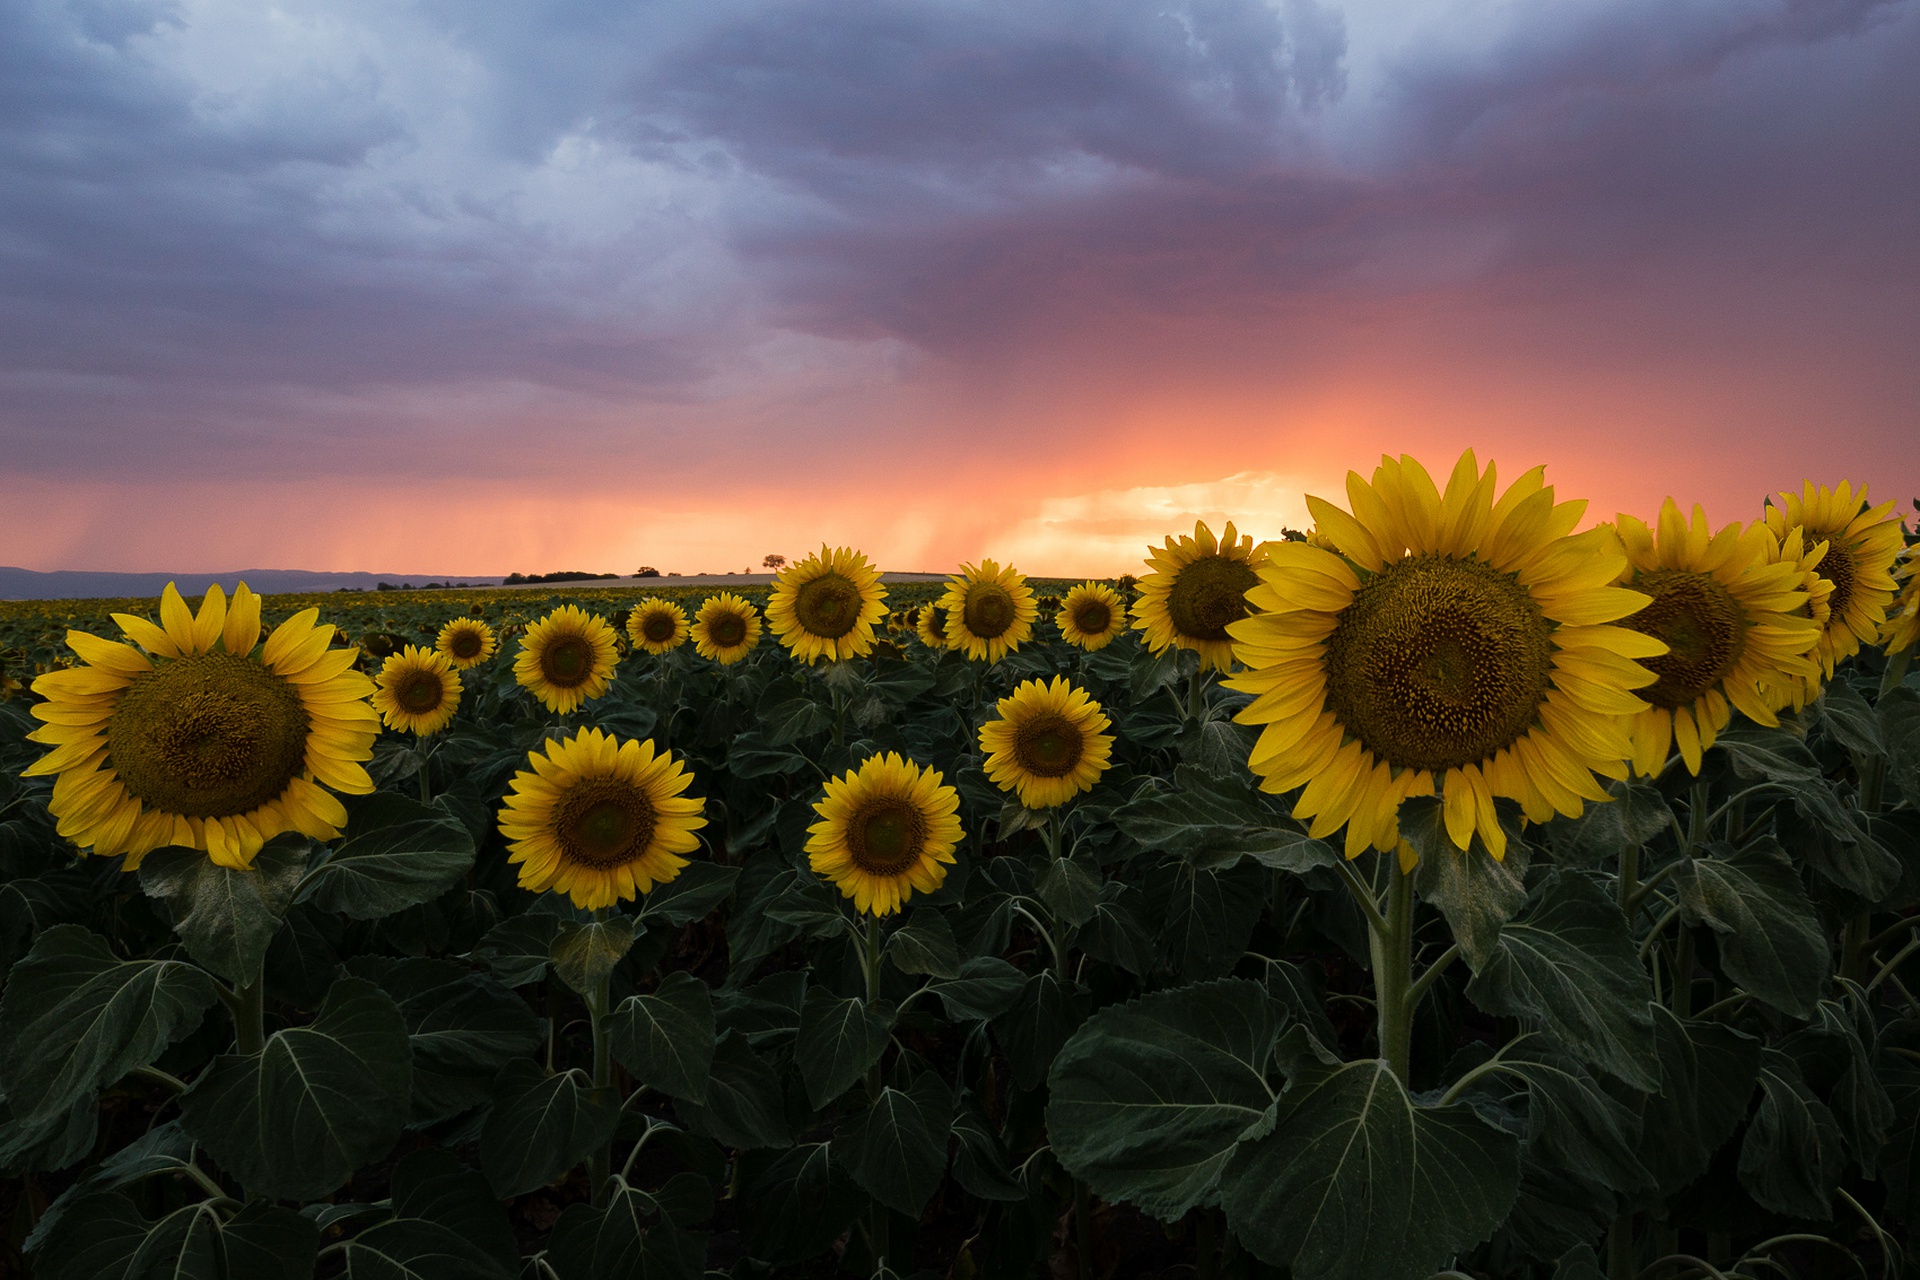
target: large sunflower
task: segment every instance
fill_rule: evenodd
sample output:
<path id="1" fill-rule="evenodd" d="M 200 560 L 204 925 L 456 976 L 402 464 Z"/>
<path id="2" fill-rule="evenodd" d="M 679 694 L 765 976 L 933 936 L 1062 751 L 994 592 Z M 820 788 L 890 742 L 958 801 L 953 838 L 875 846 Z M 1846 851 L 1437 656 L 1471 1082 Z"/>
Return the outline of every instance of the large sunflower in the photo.
<path id="1" fill-rule="evenodd" d="M 801 661 L 810 663 L 818 659 L 839 660 L 867 655 L 875 644 L 874 624 L 885 617 L 885 588 L 879 584 L 879 571 L 860 553 L 846 547 L 829 549 L 823 545 L 820 552 L 782 570 L 777 576 L 766 610 L 766 619 L 778 639 Z"/>
<path id="2" fill-rule="evenodd" d="M 724 592 L 704 600 L 692 626 L 692 637 L 699 655 L 724 665 L 731 665 L 744 659 L 760 640 L 762 625 L 759 614 L 752 604 L 736 594 Z"/>
<path id="3" fill-rule="evenodd" d="M 987 757 L 984 768 L 988 777 L 1004 790 L 1015 792 L 1023 806 L 1032 809 L 1052 808 L 1093 787 L 1108 766 L 1114 737 L 1103 732 L 1111 723 L 1098 702 L 1057 674 L 1050 683 L 1028 679 L 996 704 L 999 717 L 980 726 L 979 743 Z"/>
<path id="4" fill-rule="evenodd" d="M 444 728 L 456 713 L 462 694 L 460 679 L 451 660 L 438 651 L 407 645 L 402 652 L 386 658 L 376 679 L 372 702 L 389 728 L 428 736 Z"/>
<path id="5" fill-rule="evenodd" d="M 499 815 L 499 827 L 509 842 L 510 862 L 520 864 L 520 886 L 536 892 L 551 890 L 568 894 L 576 907 L 596 909 L 642 894 L 677 877 L 700 842 L 692 833 L 705 825 L 702 800 L 681 795 L 693 780 L 681 763 L 664 753 L 656 754 L 651 741 L 620 740 L 596 729 L 585 729 L 528 754 L 532 770 L 517 772 Z"/>
<path id="6" fill-rule="evenodd" d="M 1890 654 L 1914 647 L 1920 639 L 1920 542 L 1905 547 L 1899 566 L 1893 576 L 1902 584 L 1891 611 L 1882 627 L 1881 642 Z"/>
<path id="7" fill-rule="evenodd" d="M 493 629 L 483 621 L 472 617 L 451 620 L 438 633 L 434 649 L 449 659 L 456 670 L 467 670 L 488 661 L 496 653 L 498 642 Z"/>
<path id="8" fill-rule="evenodd" d="M 1778 725 L 1779 691 L 1789 679 L 1818 678 L 1818 668 L 1805 656 L 1819 638 L 1820 628 L 1806 612 L 1808 596 L 1799 566 L 1775 558 L 1777 543 L 1764 524 L 1730 524 L 1710 534 L 1704 510 L 1696 504 L 1689 521 L 1670 497 L 1661 506 L 1657 532 L 1635 517 L 1620 514 L 1617 527 L 1630 565 L 1620 582 L 1649 596 L 1653 602 L 1621 623 L 1666 643 L 1669 652 L 1641 660 L 1658 678 L 1637 692 L 1652 705 L 1630 720 L 1635 770 L 1655 777 L 1665 768 L 1671 746 L 1677 742 L 1686 767 L 1697 775 L 1704 753 L 1737 710 L 1763 725 Z"/>
<path id="9" fill-rule="evenodd" d="M 656 597 L 650 597 L 637 603 L 629 614 L 626 625 L 628 636 L 634 647 L 652 654 L 664 654 L 686 642 L 690 632 L 688 619 L 684 610 L 672 602 Z"/>
<path id="10" fill-rule="evenodd" d="M 1056 623 L 1064 640 L 1090 653 L 1105 648 L 1124 629 L 1126 618 L 1125 603 L 1117 592 L 1103 583 L 1087 581 L 1069 590 L 1056 616 Z"/>
<path id="11" fill-rule="evenodd" d="M 608 689 L 617 659 L 615 630 L 603 619 L 572 605 L 563 605 L 531 625 L 522 638 L 514 669 L 517 681 L 551 711 L 569 715 L 585 702 L 602 696 Z"/>
<path id="12" fill-rule="evenodd" d="M 1514 798 L 1533 822 L 1582 811 L 1583 801 L 1607 798 L 1592 773 L 1623 778 L 1630 749 L 1625 719 L 1650 705 L 1633 692 L 1656 678 L 1633 660 L 1664 654 L 1664 643 L 1616 623 L 1650 604 L 1649 596 L 1614 585 L 1626 565 L 1616 534 L 1605 527 L 1572 536 L 1585 502 L 1556 503 L 1539 467 L 1525 474 L 1496 499 L 1495 468 L 1480 472 L 1470 450 L 1457 463 L 1443 496 L 1416 460 L 1384 458 L 1370 484 L 1355 472 L 1347 477 L 1352 513 L 1311 495 L 1308 504 L 1338 554 L 1299 541 L 1274 545 L 1251 600 L 1260 613 L 1231 625 L 1236 657 L 1252 669 L 1226 682 L 1257 697 L 1237 718 L 1265 727 L 1248 763 L 1270 792 L 1306 787 L 1293 809 L 1319 838 L 1346 827 L 1346 854 L 1399 849 L 1398 808 L 1408 796 L 1442 794 L 1446 830 L 1456 847 L 1467 849 L 1476 830 L 1496 859 L 1506 850 L 1493 798 Z"/>
<path id="13" fill-rule="evenodd" d="M 837 885 L 843 897 L 853 898 L 857 911 L 882 916 L 897 912 L 914 891 L 932 892 L 942 884 L 962 833 L 957 816 L 958 795 L 937 770 L 922 767 L 894 753 L 869 757 L 859 768 L 826 782 L 824 798 L 813 806 L 822 819 L 810 826 L 806 849 L 812 869 Z"/>
<path id="14" fill-rule="evenodd" d="M 1869 508 L 1866 485 L 1856 489 L 1844 481 L 1835 490 L 1806 481 L 1801 495 L 1780 492 L 1778 505 L 1770 497 L 1765 509 L 1766 525 L 1783 541 L 1794 528 L 1802 529 L 1809 548 L 1825 541 L 1829 546 L 1816 571 L 1832 583 L 1829 621 L 1814 652 L 1823 674 L 1830 677 L 1837 663 L 1855 654 L 1862 643 L 1875 641 L 1897 589 L 1891 571 L 1904 543 L 1899 519 L 1892 517 L 1893 501 Z"/>
<path id="15" fill-rule="evenodd" d="M 1139 582 L 1140 598 L 1134 603 L 1135 629 L 1144 631 L 1150 649 L 1157 655 L 1171 646 L 1198 651 L 1204 669 L 1228 670 L 1235 652 L 1228 628 L 1250 612 L 1246 593 L 1256 585 L 1272 544 L 1255 544 L 1252 538 L 1239 536 L 1231 520 L 1217 541 L 1205 522 L 1196 522 L 1193 538 L 1167 536 L 1164 550 L 1149 548 L 1148 566 L 1153 570 Z"/>
<path id="16" fill-rule="evenodd" d="M 946 629 L 947 611 L 940 603 L 929 603 L 919 608 L 915 620 L 915 632 L 924 644 L 935 650 L 943 650 L 946 646 Z"/>
<path id="17" fill-rule="evenodd" d="M 969 660 L 996 662 L 1029 638 L 1037 612 L 1034 594 L 1023 575 L 1011 566 L 1003 568 L 995 561 L 987 558 L 977 565 L 962 565 L 962 574 L 950 577 L 939 605 L 946 610 L 945 638 L 947 647 L 963 652 Z"/>
<path id="18" fill-rule="evenodd" d="M 242 582 L 229 603 L 218 584 L 209 588 L 196 616 L 171 582 L 161 596 L 159 624 L 129 614 L 112 615 L 124 633 L 146 651 L 73 630 L 67 640 L 86 665 L 41 675 L 32 686 L 45 700 L 30 709 L 45 725 L 29 736 L 54 748 L 24 772 L 56 776 L 50 806 L 59 833 L 99 856 L 127 854 L 129 870 L 156 847 L 177 846 L 204 850 L 217 865 L 244 870 L 269 838 L 293 830 L 317 839 L 334 839 L 348 819 L 343 807 L 317 783 L 357 795 L 374 790 L 361 762 L 369 759 L 381 722 L 366 700 L 373 682 L 352 668 L 358 650 L 328 648 L 336 628 L 317 624 L 318 609 L 305 609 L 278 626 L 260 647 L 260 600 Z"/>

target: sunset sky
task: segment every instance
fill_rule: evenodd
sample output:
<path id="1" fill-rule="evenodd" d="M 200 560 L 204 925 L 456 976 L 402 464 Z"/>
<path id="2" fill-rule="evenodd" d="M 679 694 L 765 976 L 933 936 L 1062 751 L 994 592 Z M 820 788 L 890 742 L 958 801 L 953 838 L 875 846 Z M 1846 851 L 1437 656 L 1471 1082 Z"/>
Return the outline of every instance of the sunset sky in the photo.
<path id="1" fill-rule="evenodd" d="M 1920 491 L 1920 0 L 804 0 L 798 3 L 418 0 L 15 0 L 0 7 L 0 562 L 29 568 L 200 571 L 272 567 L 464 575 L 560 569 L 722 571 L 848 541 L 895 569 L 938 569 L 989 554 L 1038 574 L 1123 573 L 1163 534 L 1228 517 L 1261 537 L 1306 524 L 1303 492 L 1340 493 L 1344 472 L 1407 451 L 1441 471 L 1468 445 L 1512 475 L 1536 464 L 1597 517 L 1699 500 L 1715 521 L 1752 518 L 1768 489 L 1853 477 L 1902 505 Z"/>

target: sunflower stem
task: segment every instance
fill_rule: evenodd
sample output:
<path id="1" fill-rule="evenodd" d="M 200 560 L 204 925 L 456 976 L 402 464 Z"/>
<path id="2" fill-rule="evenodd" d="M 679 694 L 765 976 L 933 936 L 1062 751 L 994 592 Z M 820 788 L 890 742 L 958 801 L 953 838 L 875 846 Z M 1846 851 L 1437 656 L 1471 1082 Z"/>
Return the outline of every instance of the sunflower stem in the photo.
<path id="1" fill-rule="evenodd" d="M 1633 1212 L 1627 1211 L 1620 1214 L 1614 1221 L 1609 1231 L 1607 1241 L 1607 1280 L 1635 1280 L 1637 1265 L 1633 1236 Z"/>
<path id="2" fill-rule="evenodd" d="M 1187 706 L 1187 720 L 1201 721 L 1205 709 L 1204 694 L 1206 669 L 1205 661 L 1198 662 L 1190 676 Z"/>
<path id="3" fill-rule="evenodd" d="M 609 969 L 599 975 L 587 997 L 593 1052 L 593 1083 L 596 1090 L 608 1087 L 612 1080 L 612 1063 L 609 1036 L 604 1026 L 608 1009 L 611 973 Z M 612 1137 L 608 1141 L 594 1150 L 590 1157 L 589 1174 L 593 1208 L 604 1208 L 607 1202 L 612 1158 Z M 594 921 L 599 922 L 607 917 L 607 908 L 594 910 Z"/>
<path id="4" fill-rule="evenodd" d="M 1375 984 L 1379 1053 L 1403 1085 L 1410 1084 L 1411 1031 L 1414 1003 L 1411 997 L 1413 898 L 1411 873 L 1400 870 L 1397 859 L 1390 860 L 1388 906 L 1383 927 L 1369 930 Z"/>
<path id="5" fill-rule="evenodd" d="M 1077 1267 L 1079 1280 L 1092 1280 L 1092 1233 L 1090 1195 L 1088 1187 L 1083 1181 L 1075 1179 L 1073 1193 L 1073 1204 L 1075 1224 Z"/>
<path id="6" fill-rule="evenodd" d="M 1872 948 L 1871 909 L 1848 920 L 1843 930 L 1840 976 L 1857 983 L 1865 982 L 1871 964 Z M 1877 754 L 1865 760 L 1856 759 L 1856 770 L 1859 780 L 1857 810 L 1869 820 L 1880 810 L 1885 778 L 1886 756 Z"/>
<path id="7" fill-rule="evenodd" d="M 1629 844 L 1620 851 L 1617 890 L 1617 901 L 1622 914 L 1627 917 L 1629 929 L 1631 929 L 1636 909 L 1636 893 L 1638 886 L 1641 847 L 1637 844 Z"/>
<path id="8" fill-rule="evenodd" d="M 430 763 L 432 752 L 422 743 L 416 742 L 416 752 L 419 761 L 418 782 L 419 802 L 425 806 L 432 803 L 432 792 L 430 776 Z"/>
<path id="9" fill-rule="evenodd" d="M 264 1048 L 264 982 L 261 976 L 256 975 L 253 981 L 238 987 L 235 992 L 236 998 L 232 1011 L 235 1025 L 236 1047 L 240 1055 L 260 1054 Z"/>
<path id="10" fill-rule="evenodd" d="M 863 955 L 868 1009 L 876 1007 L 879 999 L 881 964 L 881 921 L 879 915 L 869 915 Z M 879 1274 L 889 1262 L 889 1232 L 888 1209 L 876 1200 L 871 1204 L 868 1234 L 874 1258 L 874 1273 Z M 883 1089 L 882 1059 L 877 1056 L 868 1073 L 868 1090 L 870 1105 L 878 1102 Z"/>

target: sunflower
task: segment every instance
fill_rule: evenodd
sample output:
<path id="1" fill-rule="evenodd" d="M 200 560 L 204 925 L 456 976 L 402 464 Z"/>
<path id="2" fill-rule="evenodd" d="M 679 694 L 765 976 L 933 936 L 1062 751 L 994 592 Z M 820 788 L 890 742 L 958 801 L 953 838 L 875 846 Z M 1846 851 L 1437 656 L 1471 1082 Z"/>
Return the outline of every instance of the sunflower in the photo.
<path id="1" fill-rule="evenodd" d="M 1784 541 L 1792 529 L 1802 529 L 1807 545 L 1829 544 L 1816 571 L 1833 584 L 1828 623 L 1814 652 L 1823 674 L 1830 677 L 1837 663 L 1855 654 L 1863 642 L 1874 642 L 1898 587 L 1890 573 L 1904 543 L 1900 523 L 1891 514 L 1894 502 L 1868 507 L 1866 485 L 1856 489 L 1844 481 L 1835 490 L 1807 481 L 1801 495 L 1781 492 L 1778 506 L 1769 498 L 1764 519 L 1776 537 Z"/>
<path id="2" fill-rule="evenodd" d="M 947 610 L 939 603 L 930 603 L 918 609 L 915 624 L 916 633 L 927 646 L 936 650 L 943 650 L 946 646 L 946 630 Z"/>
<path id="3" fill-rule="evenodd" d="M 613 628 L 601 617 L 589 614 L 574 605 L 563 605 L 531 625 L 522 638 L 514 669 L 517 680 L 551 711 L 567 715 L 607 691 L 616 662 L 616 637 Z"/>
<path id="4" fill-rule="evenodd" d="M 1786 541 L 1775 543 L 1771 555 L 1772 562 L 1790 567 L 1796 587 L 1806 594 L 1807 599 L 1795 612 L 1796 617 L 1809 620 L 1817 631 L 1824 632 L 1830 620 L 1833 583 L 1817 571 L 1830 545 L 1823 541 L 1808 546 L 1803 528 L 1789 530 Z M 1822 676 L 1817 663 L 1817 648 L 1806 655 L 1814 670 L 1806 675 L 1783 671 L 1763 673 L 1761 685 L 1768 704 L 1776 709 L 1790 708 L 1797 714 L 1821 694 Z"/>
<path id="5" fill-rule="evenodd" d="M 869 757 L 860 767 L 826 783 L 824 797 L 813 806 L 822 819 L 810 826 L 806 849 L 812 869 L 838 886 L 843 897 L 853 898 L 857 911 L 882 916 L 897 912 L 914 891 L 932 892 L 942 884 L 962 833 L 957 816 L 958 796 L 937 771 L 919 766 L 894 753 Z"/>
<path id="6" fill-rule="evenodd" d="M 691 627 L 692 638 L 699 655 L 724 665 L 731 665 L 741 661 L 758 645 L 763 629 L 759 613 L 751 603 L 736 594 L 724 592 L 704 600 Z"/>
<path id="7" fill-rule="evenodd" d="M 1033 592 L 1023 575 L 1011 566 L 1004 568 L 989 558 L 976 565 L 962 565 L 962 574 L 951 577 L 939 604 L 946 610 L 945 646 L 962 652 L 971 660 L 996 662 L 1029 638 L 1037 612 Z"/>
<path id="8" fill-rule="evenodd" d="M 664 654 L 683 644 L 689 638 L 689 624 L 685 611 L 671 602 L 657 597 L 648 597 L 633 607 L 626 621 L 626 631 L 634 647 L 652 654 Z"/>
<path id="9" fill-rule="evenodd" d="M 1803 575 L 1795 564 L 1776 559 L 1777 543 L 1764 524 L 1730 524 L 1710 534 L 1704 510 L 1696 504 L 1689 521 L 1670 497 L 1662 504 L 1656 531 L 1635 517 L 1620 514 L 1617 528 L 1630 565 L 1620 582 L 1651 597 L 1652 603 L 1621 624 L 1659 639 L 1668 646 L 1668 653 L 1642 660 L 1658 679 L 1638 693 L 1652 705 L 1630 719 L 1634 769 L 1647 776 L 1659 775 L 1676 740 L 1688 769 L 1697 776 L 1703 754 L 1737 710 L 1764 726 L 1778 725 L 1779 691 L 1788 679 L 1818 678 L 1818 668 L 1806 656 L 1822 630 L 1806 612 L 1808 598 Z"/>
<path id="10" fill-rule="evenodd" d="M 1256 697 L 1237 719 L 1265 726 L 1248 763 L 1270 792 L 1305 787 L 1293 810 L 1319 838 L 1346 827 L 1346 854 L 1355 858 L 1368 847 L 1400 851 L 1398 808 L 1406 797 L 1441 794 L 1448 837 L 1464 851 L 1477 831 L 1496 859 L 1506 852 L 1493 798 L 1510 797 L 1537 823 L 1607 798 L 1592 773 L 1624 778 L 1631 747 L 1624 718 L 1648 709 L 1635 691 L 1657 677 L 1633 660 L 1665 654 L 1665 643 L 1616 623 L 1651 604 L 1650 596 L 1614 585 L 1627 565 L 1616 534 L 1605 526 L 1573 536 L 1585 502 L 1557 503 L 1537 467 L 1496 497 L 1495 467 L 1480 473 L 1471 450 L 1455 466 L 1444 494 L 1413 458 L 1383 458 L 1370 483 L 1349 472 L 1351 513 L 1311 495 L 1308 504 L 1338 554 L 1298 541 L 1273 546 L 1251 601 L 1260 612 L 1230 626 L 1237 658 L 1251 669 L 1226 683 Z"/>
<path id="11" fill-rule="evenodd" d="M 996 704 L 1000 718 L 980 726 L 979 737 L 987 776 L 1004 790 L 1015 792 L 1023 806 L 1032 809 L 1052 808 L 1093 787 L 1107 767 L 1114 738 L 1103 732 L 1111 723 L 1098 702 L 1057 674 L 1050 683 L 1029 679 Z"/>
<path id="12" fill-rule="evenodd" d="M 366 701 L 373 682 L 352 668 L 359 651 L 328 648 L 336 628 L 317 624 L 318 609 L 305 609 L 278 626 L 260 647 L 260 600 L 242 582 L 229 603 L 218 584 L 209 588 L 196 616 L 170 582 L 160 598 L 160 624 L 133 615 L 113 614 L 124 634 L 148 652 L 75 630 L 66 639 L 85 665 L 42 675 L 32 685 L 44 700 L 30 709 L 45 725 L 29 736 L 54 748 L 24 772 L 56 776 L 50 806 L 59 834 L 100 856 L 127 854 L 130 870 L 152 849 L 173 845 L 205 851 L 218 866 L 245 870 L 268 839 L 293 830 L 317 839 L 334 839 L 348 819 L 343 806 L 317 783 L 356 795 L 375 789 L 363 767 L 380 729 L 379 717 Z"/>
<path id="13" fill-rule="evenodd" d="M 1889 616 L 1882 625 L 1881 642 L 1889 654 L 1913 648 L 1920 637 L 1920 542 L 1905 547 L 1898 570 L 1892 575 L 1902 584 Z"/>
<path id="14" fill-rule="evenodd" d="M 372 702 L 388 727 L 424 737 L 439 731 L 451 721 L 458 707 L 463 689 L 453 663 L 440 652 L 407 645 L 401 653 L 387 657 L 376 679 Z"/>
<path id="15" fill-rule="evenodd" d="M 1069 590 L 1055 618 L 1062 638 L 1081 649 L 1091 652 L 1103 649 L 1117 637 L 1125 626 L 1126 610 L 1123 600 L 1117 592 L 1103 583 L 1087 581 Z"/>
<path id="16" fill-rule="evenodd" d="M 439 631 L 434 648 L 449 660 L 455 670 L 467 670 L 488 661 L 496 652 L 498 644 L 494 631 L 487 623 L 475 618 L 463 618 L 450 621 Z"/>
<path id="17" fill-rule="evenodd" d="M 1252 537 L 1240 537 L 1230 520 L 1217 542 L 1205 522 L 1196 522 L 1193 538 L 1167 536 L 1165 549 L 1149 549 L 1148 563 L 1152 570 L 1139 584 L 1140 596 L 1134 607 L 1135 629 L 1144 631 L 1151 651 L 1157 655 L 1171 646 L 1198 651 L 1204 669 L 1228 670 L 1235 652 L 1228 628 L 1248 614 L 1247 592 L 1256 585 L 1272 544 L 1255 545 Z"/>
<path id="18" fill-rule="evenodd" d="M 869 654 L 875 642 L 873 625 L 885 616 L 885 588 L 879 584 L 879 571 L 869 564 L 865 556 L 846 547 L 830 549 L 823 545 L 820 552 L 782 570 L 777 576 L 766 611 L 766 619 L 778 639 L 801 661 L 810 663 L 818 659 L 840 660 Z"/>
<path id="19" fill-rule="evenodd" d="M 499 826 L 509 843 L 509 862 L 520 864 L 519 885 L 536 893 L 551 890 L 568 894 L 576 907 L 596 909 L 629 900 L 675 878 L 689 863 L 680 855 L 694 851 L 700 842 L 692 833 L 705 825 L 702 800 L 681 795 L 694 779 L 667 753 L 656 754 L 652 741 L 620 740 L 597 729 L 585 729 L 528 754 L 532 771 L 517 771 L 499 815 Z"/>

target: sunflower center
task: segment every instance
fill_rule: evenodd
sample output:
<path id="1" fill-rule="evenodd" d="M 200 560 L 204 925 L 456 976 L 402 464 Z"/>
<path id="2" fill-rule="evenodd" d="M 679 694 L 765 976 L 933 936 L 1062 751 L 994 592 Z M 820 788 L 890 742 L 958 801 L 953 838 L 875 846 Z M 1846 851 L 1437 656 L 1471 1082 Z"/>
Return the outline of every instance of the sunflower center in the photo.
<path id="1" fill-rule="evenodd" d="M 962 618 L 970 634 L 984 640 L 994 639 L 1002 635 L 1015 623 L 1015 607 L 1010 592 L 996 583 L 976 583 L 969 586 L 963 606 Z"/>
<path id="2" fill-rule="evenodd" d="M 1228 639 L 1226 627 L 1246 616 L 1245 592 L 1258 582 L 1257 572 L 1248 563 L 1216 554 L 1201 557 L 1180 569 L 1168 593 L 1167 610 L 1177 634 L 1190 640 L 1223 641 Z"/>
<path id="3" fill-rule="evenodd" d="M 1664 641 L 1670 646 L 1667 655 L 1639 660 L 1659 677 L 1651 687 L 1636 691 L 1654 705 L 1670 709 L 1690 705 L 1725 675 L 1739 659 L 1745 643 L 1744 611 L 1726 588 L 1709 574 L 1679 569 L 1654 571 L 1637 577 L 1632 587 L 1653 597 L 1652 603 L 1621 624 Z"/>
<path id="4" fill-rule="evenodd" d="M 593 647 L 583 636 L 567 635 L 554 640 L 541 651 L 539 662 L 542 676 L 549 684 L 561 688 L 569 688 L 585 683 L 591 673 L 593 662 Z"/>
<path id="5" fill-rule="evenodd" d="M 1034 717 L 1016 729 L 1013 745 L 1013 756 L 1023 770 L 1037 777 L 1054 778 L 1069 775 L 1079 763 L 1085 751 L 1085 738 L 1079 727 L 1058 713 L 1047 713 Z"/>
<path id="6" fill-rule="evenodd" d="M 796 618 L 809 634 L 826 639 L 837 639 L 851 632 L 858 624 L 863 607 L 863 598 L 856 584 L 838 573 L 827 573 L 806 583 L 798 590 L 794 607 Z"/>
<path id="7" fill-rule="evenodd" d="M 926 846 L 927 824 L 921 812 L 906 799 L 886 798 L 873 801 L 854 814 L 846 829 L 846 842 L 851 860 L 862 872 L 877 876 L 892 876 L 904 873 L 922 857 Z"/>
<path id="8" fill-rule="evenodd" d="M 481 634 L 475 630 L 463 629 L 454 633 L 450 641 L 449 647 L 454 657 L 464 660 L 477 657 L 481 650 L 483 642 Z"/>
<path id="9" fill-rule="evenodd" d="M 309 723 L 296 687 L 264 666 L 236 654 L 208 653 L 175 659 L 136 679 L 116 706 L 107 730 L 109 763 L 133 795 L 152 809 L 199 818 L 245 814 L 280 796 L 303 766 Z"/>
<path id="10" fill-rule="evenodd" d="M 1549 685 L 1552 649 L 1549 626 L 1528 594 L 1512 577 L 1479 562 L 1438 555 L 1410 557 L 1372 576 L 1341 614 L 1326 647 L 1328 703 L 1338 719 L 1372 754 L 1398 767 L 1440 770 L 1485 760 L 1528 730 Z"/>
<path id="11" fill-rule="evenodd" d="M 658 824 L 658 815 L 649 797 L 634 786 L 614 779 L 596 779 L 577 784 L 560 803 L 552 825 L 564 858 L 570 863 L 596 870 L 609 870 L 637 860 L 646 853 Z"/>
<path id="12" fill-rule="evenodd" d="M 671 615 L 662 611 L 649 614 L 642 624 L 642 632 L 647 641 L 654 643 L 665 643 L 671 639 L 676 629 L 675 621 Z"/>
<path id="13" fill-rule="evenodd" d="M 708 635 L 711 643 L 720 648 L 730 648 L 740 645 L 745 640 L 746 628 L 745 619 L 738 614 L 724 613 L 713 618 L 708 625 Z"/>
<path id="14" fill-rule="evenodd" d="M 1087 634 L 1103 634 L 1112 624 L 1112 609 L 1106 602 L 1095 599 L 1082 601 L 1076 605 L 1072 615 L 1074 625 L 1078 631 Z"/>
<path id="15" fill-rule="evenodd" d="M 1838 543 L 1838 533 L 1825 535 L 1829 547 L 1814 571 L 1832 583 L 1833 588 L 1829 601 L 1830 614 L 1835 618 L 1843 617 L 1856 583 L 1855 567 L 1851 554 Z"/>
<path id="16" fill-rule="evenodd" d="M 418 714 L 430 713 L 442 705 L 445 695 L 444 687 L 438 675 L 429 671 L 420 670 L 407 673 L 395 692 L 396 700 L 409 711 Z"/>

